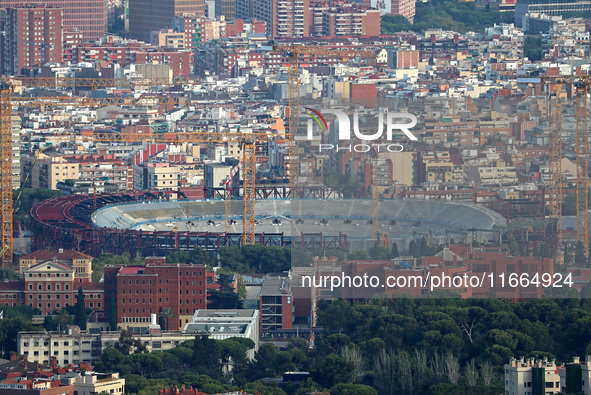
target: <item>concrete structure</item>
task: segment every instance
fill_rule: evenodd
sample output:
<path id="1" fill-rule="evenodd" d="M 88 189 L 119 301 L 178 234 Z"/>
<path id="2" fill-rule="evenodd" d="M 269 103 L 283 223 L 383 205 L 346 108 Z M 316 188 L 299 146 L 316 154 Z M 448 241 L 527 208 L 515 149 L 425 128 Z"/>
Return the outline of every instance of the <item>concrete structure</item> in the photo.
<path id="1" fill-rule="evenodd" d="M 174 0 L 165 2 L 158 0 L 129 0 L 129 29 L 132 37 L 146 42 L 150 42 L 150 32 L 168 27 L 173 17 L 181 15 L 204 15 L 204 0 Z"/>
<path id="2" fill-rule="evenodd" d="M 2 35 L 1 44 L 0 72 L 7 74 L 20 74 L 23 68 L 52 62 L 57 63 L 62 63 L 62 29 L 63 9 L 50 7 L 46 5 L 25 5 L 14 8 L 7 8 L 7 17 L 2 23 L 2 30 L 7 33 Z"/>
<path id="3" fill-rule="evenodd" d="M 104 0 L 88 0 L 84 2 L 73 2 L 70 0 L 46 0 L 42 2 L 46 7 L 59 8 L 63 9 L 63 27 L 69 29 L 79 29 L 82 34 L 83 41 L 97 40 L 103 38 L 107 29 L 107 8 Z M 0 0 L 0 8 L 16 7 L 20 7 L 24 4 L 38 4 L 41 2 L 34 0 Z"/>
<path id="4" fill-rule="evenodd" d="M 259 334 L 260 322 L 259 311 L 250 309 L 228 310 L 214 309 L 216 310 L 196 310 L 191 321 L 185 325 L 183 332 L 188 334 L 195 333 L 207 333 L 210 339 L 222 340 L 234 337 L 247 338 L 252 340 L 255 345 L 254 349 L 248 351 L 248 359 L 252 359 L 259 346 Z"/>

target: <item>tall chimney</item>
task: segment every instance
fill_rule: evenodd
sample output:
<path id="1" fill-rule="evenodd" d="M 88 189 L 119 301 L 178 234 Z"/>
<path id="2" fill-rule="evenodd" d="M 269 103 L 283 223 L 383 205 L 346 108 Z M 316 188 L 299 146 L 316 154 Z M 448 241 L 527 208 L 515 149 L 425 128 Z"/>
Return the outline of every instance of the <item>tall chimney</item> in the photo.
<path id="1" fill-rule="evenodd" d="M 10 354 L 10 361 L 16 361 L 17 359 L 17 353 L 15 351 L 11 351 Z"/>

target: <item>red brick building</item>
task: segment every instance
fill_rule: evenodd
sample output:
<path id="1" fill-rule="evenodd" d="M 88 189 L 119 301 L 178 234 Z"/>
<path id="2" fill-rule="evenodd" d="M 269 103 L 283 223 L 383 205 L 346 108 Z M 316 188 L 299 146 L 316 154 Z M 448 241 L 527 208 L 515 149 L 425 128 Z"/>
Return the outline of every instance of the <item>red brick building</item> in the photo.
<path id="1" fill-rule="evenodd" d="M 104 308 L 103 287 L 102 283 L 91 283 L 91 263 L 92 257 L 72 250 L 40 250 L 21 257 L 19 261 L 19 280 L 0 283 L 0 304 L 6 304 L 10 306 L 25 304 L 40 310 L 43 315 L 57 311 L 76 303 L 78 289 L 82 288 L 85 298 L 85 303 L 88 309 L 99 310 Z"/>
<path id="2" fill-rule="evenodd" d="M 112 304 L 116 306 L 117 323 L 126 326 L 132 324 L 149 323 L 151 314 L 158 314 L 161 309 L 170 308 L 174 317 L 170 321 L 168 330 L 177 330 L 194 315 L 195 310 L 207 308 L 207 277 L 205 265 L 196 265 L 164 264 L 161 259 L 153 260 L 146 259 L 146 266 L 106 266 L 104 272 L 104 286 L 107 297 L 105 311 L 113 312 Z"/>
<path id="3" fill-rule="evenodd" d="M 365 106 L 371 108 L 377 108 L 377 93 L 376 84 L 352 83 L 350 89 L 350 98 L 352 104 L 357 104 Z"/>
<path id="4" fill-rule="evenodd" d="M 24 4 L 36 4 L 43 3 L 46 7 L 59 8 L 63 9 L 63 27 L 71 29 L 78 28 L 82 33 L 84 41 L 96 40 L 104 37 L 107 27 L 107 8 L 104 0 L 86 0 L 83 2 L 73 2 L 70 0 L 46 0 L 42 1 L 30 0 L 0 0 L 0 8 L 20 7 Z"/>
<path id="5" fill-rule="evenodd" d="M 24 5 L 13 8 L 7 8 L 7 16 L 2 23 L 2 29 L 5 33 L 1 39 L 1 55 L 0 72 L 8 74 L 20 74 L 22 69 L 31 66 L 54 62 L 62 63 L 62 30 L 63 8 L 52 8 L 46 5 Z"/>

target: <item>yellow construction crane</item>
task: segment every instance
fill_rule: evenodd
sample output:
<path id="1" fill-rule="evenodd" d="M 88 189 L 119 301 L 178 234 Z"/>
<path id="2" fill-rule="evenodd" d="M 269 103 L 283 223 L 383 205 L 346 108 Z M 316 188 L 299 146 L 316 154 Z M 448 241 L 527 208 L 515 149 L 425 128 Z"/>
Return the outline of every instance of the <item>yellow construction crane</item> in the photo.
<path id="1" fill-rule="evenodd" d="M 110 78 L 99 79 L 89 78 L 27 78 L 15 77 L 0 81 L 0 157 L 2 162 L 0 166 L 0 193 L 1 251 L 2 267 L 12 263 L 13 245 L 13 231 L 12 172 L 12 126 L 11 121 L 12 107 L 22 105 L 28 106 L 39 105 L 47 106 L 72 105 L 100 105 L 109 103 L 108 100 L 82 99 L 78 97 L 34 98 L 13 97 L 14 86 L 31 87 L 62 88 L 79 87 L 90 88 L 113 87 L 143 87 L 171 85 L 169 79 L 152 79 L 136 78 L 132 79 Z M 128 135 L 104 132 L 86 136 L 70 134 L 52 135 L 52 140 L 61 141 L 74 141 L 78 140 L 102 142 L 152 142 L 178 144 L 185 142 L 197 143 L 210 142 L 224 143 L 230 141 L 240 141 L 243 148 L 243 169 L 244 173 L 243 196 L 243 244 L 255 244 L 255 142 L 276 137 L 283 139 L 285 137 L 270 130 L 253 133 L 201 131 L 192 132 L 145 135 L 134 134 Z M 184 99 L 164 99 L 174 103 L 182 103 Z M 194 84 L 189 81 L 179 81 L 184 84 Z M 121 99 L 114 98 L 113 103 Z"/>
<path id="2" fill-rule="evenodd" d="M 375 51 L 365 50 L 327 48 L 316 46 L 291 45 L 274 45 L 273 50 L 285 53 L 289 59 L 288 80 L 288 105 L 289 109 L 287 134 L 288 138 L 288 172 L 291 196 L 294 198 L 300 196 L 298 187 L 299 183 L 299 172 L 298 155 L 295 138 L 298 134 L 299 122 L 299 65 L 301 56 L 333 58 L 344 60 L 352 58 L 367 58 L 371 59 L 376 57 Z"/>
<path id="3" fill-rule="evenodd" d="M 540 76 L 540 82 L 551 87 L 549 115 L 550 165 L 550 184 L 549 199 L 550 216 L 557 218 L 558 246 L 560 252 L 562 241 L 562 187 L 563 189 L 561 162 L 562 156 L 562 106 L 560 95 L 565 84 L 574 89 L 575 102 L 576 134 L 575 145 L 577 176 L 576 188 L 577 226 L 577 242 L 582 242 L 585 258 L 589 257 L 588 205 L 588 158 L 589 148 L 587 124 L 587 97 L 591 87 L 591 76 Z"/>

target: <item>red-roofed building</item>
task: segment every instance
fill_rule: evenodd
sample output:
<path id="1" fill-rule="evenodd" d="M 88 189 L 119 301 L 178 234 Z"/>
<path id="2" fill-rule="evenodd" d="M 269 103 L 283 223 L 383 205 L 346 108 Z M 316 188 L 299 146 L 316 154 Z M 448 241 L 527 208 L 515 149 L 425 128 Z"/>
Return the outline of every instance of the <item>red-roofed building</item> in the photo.
<path id="1" fill-rule="evenodd" d="M 168 389 L 164 389 L 159 391 L 158 395 L 208 395 L 208 394 L 195 390 L 190 387 L 185 387 L 183 384 L 181 387 L 173 386 Z"/>
<path id="2" fill-rule="evenodd" d="M 18 378 L 16 379 L 8 379 L 0 382 L 0 395 L 13 395 L 17 394 L 28 395 L 74 395 L 74 387 L 70 385 L 63 385 L 58 382 L 60 381 L 53 381 L 45 379 L 34 379 L 30 380 Z"/>

